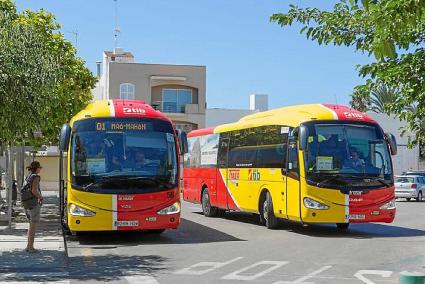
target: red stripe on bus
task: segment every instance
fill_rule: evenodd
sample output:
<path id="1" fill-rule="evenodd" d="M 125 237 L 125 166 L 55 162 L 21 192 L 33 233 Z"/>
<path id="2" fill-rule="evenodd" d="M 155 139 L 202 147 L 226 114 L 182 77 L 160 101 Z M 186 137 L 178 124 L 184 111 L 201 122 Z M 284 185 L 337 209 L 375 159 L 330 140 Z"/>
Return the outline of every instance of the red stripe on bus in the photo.
<path id="1" fill-rule="evenodd" d="M 189 133 L 188 133 L 187 137 L 193 137 L 202 136 L 215 133 L 214 132 L 215 127 L 211 127 L 209 128 L 205 128 L 194 130 Z"/>
<path id="2" fill-rule="evenodd" d="M 376 121 L 372 118 L 366 114 L 351 108 L 345 106 L 333 104 L 324 104 L 322 105 L 328 108 L 336 114 L 339 120 L 356 121 L 360 121 L 371 122 L 376 123 Z"/>

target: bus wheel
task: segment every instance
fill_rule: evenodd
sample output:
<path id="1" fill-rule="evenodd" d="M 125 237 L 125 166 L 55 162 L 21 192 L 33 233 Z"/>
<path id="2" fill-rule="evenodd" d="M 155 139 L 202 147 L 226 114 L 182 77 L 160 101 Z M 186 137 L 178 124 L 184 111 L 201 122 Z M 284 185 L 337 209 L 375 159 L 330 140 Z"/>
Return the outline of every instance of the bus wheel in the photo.
<path id="1" fill-rule="evenodd" d="M 264 199 L 261 215 L 262 213 L 262 217 L 265 221 L 265 224 L 268 229 L 272 229 L 277 227 L 277 219 L 274 214 L 273 209 L 273 204 L 271 194 L 268 192 L 267 191 L 265 201 Z"/>
<path id="2" fill-rule="evenodd" d="M 337 224 L 336 223 L 338 230 L 344 231 L 348 230 L 349 226 L 349 223 L 338 223 Z"/>
<path id="3" fill-rule="evenodd" d="M 407 201 L 410 202 L 411 198 L 406 198 Z"/>
<path id="4" fill-rule="evenodd" d="M 202 193 L 202 200 L 201 198 L 202 208 L 204 216 L 208 217 L 212 217 L 216 216 L 218 212 L 218 208 L 211 206 L 209 194 L 207 188 L 205 188 Z"/>

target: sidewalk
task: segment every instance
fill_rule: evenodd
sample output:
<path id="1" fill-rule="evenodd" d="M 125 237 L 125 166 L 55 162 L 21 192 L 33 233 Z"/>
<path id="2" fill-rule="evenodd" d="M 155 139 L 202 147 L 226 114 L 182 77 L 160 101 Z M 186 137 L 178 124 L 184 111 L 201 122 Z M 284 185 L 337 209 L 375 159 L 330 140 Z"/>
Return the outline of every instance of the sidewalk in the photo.
<path id="1" fill-rule="evenodd" d="M 67 260 L 65 253 L 63 239 L 59 222 L 58 197 L 58 192 L 43 192 L 44 198 L 44 202 L 41 214 L 41 221 L 38 227 L 34 245 L 39 251 L 39 253 L 28 253 L 24 251 L 27 241 L 27 235 L 28 223 L 22 208 L 19 204 L 14 208 L 20 214 L 13 219 L 13 224 L 10 230 L 6 224 L 0 224 L 0 282 L 19 281 L 41 282 L 60 281 L 66 279 L 68 274 L 66 270 Z"/>

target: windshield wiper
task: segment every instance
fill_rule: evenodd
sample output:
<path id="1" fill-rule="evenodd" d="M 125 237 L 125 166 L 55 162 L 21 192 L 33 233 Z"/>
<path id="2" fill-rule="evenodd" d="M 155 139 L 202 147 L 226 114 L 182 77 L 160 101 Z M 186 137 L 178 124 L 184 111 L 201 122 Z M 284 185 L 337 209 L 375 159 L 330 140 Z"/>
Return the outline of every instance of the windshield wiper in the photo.
<path id="1" fill-rule="evenodd" d="M 380 182 L 381 184 L 387 186 L 385 187 L 389 187 L 392 186 L 383 179 L 379 177 L 369 176 L 365 177 L 361 177 L 364 179 L 369 179 Z"/>
<path id="2" fill-rule="evenodd" d="M 325 184 L 333 181 L 337 181 L 339 178 L 344 177 L 344 175 L 338 174 L 334 174 L 334 175 L 317 183 L 316 182 L 316 186 L 320 187 Z M 338 181 L 341 183 L 348 184 L 346 181 L 342 180 Z"/>

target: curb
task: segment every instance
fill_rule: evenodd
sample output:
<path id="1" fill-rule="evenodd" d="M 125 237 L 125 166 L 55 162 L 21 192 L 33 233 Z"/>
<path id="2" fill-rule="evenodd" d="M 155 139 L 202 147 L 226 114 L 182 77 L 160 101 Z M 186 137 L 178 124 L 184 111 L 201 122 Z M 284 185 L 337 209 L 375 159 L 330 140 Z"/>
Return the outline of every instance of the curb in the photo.
<path id="1" fill-rule="evenodd" d="M 400 273 L 399 282 L 399 284 L 424 284 L 425 282 L 425 275 L 424 273 L 416 272 L 410 272 L 404 271 Z"/>

